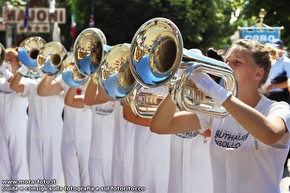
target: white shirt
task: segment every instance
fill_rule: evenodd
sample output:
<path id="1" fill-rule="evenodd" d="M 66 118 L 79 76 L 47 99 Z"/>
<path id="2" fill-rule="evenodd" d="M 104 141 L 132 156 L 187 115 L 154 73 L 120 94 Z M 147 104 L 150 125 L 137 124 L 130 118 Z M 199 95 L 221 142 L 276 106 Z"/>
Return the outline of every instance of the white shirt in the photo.
<path id="1" fill-rule="evenodd" d="M 273 115 L 280 117 L 284 120 L 288 131 L 281 140 L 277 144 L 270 146 L 263 143 L 256 139 L 244 129 L 242 127 L 231 115 L 221 119 L 213 118 L 209 119 L 208 117 L 202 115 L 198 115 L 200 122 L 202 128 L 211 128 L 212 132 L 210 149 L 213 173 L 214 193 L 245 193 L 252 192 L 275 193 L 280 192 L 279 187 L 280 180 L 281 180 L 284 167 L 283 166 L 289 149 L 288 145 L 289 141 L 290 115 L 289 105 L 284 102 L 277 103 L 263 96 L 255 108 L 257 110 L 266 116 Z"/>

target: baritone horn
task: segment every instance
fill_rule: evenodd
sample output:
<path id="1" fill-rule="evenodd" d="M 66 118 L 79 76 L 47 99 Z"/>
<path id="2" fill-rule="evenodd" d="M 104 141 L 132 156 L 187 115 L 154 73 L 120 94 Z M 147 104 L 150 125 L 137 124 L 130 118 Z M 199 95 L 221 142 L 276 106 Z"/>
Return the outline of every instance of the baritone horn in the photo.
<path id="1" fill-rule="evenodd" d="M 190 80 L 189 75 L 196 71 L 196 70 L 216 76 L 221 77 L 223 81 L 223 86 L 235 95 L 237 92 L 237 85 L 235 76 L 231 68 L 223 62 L 204 56 L 193 53 L 189 50 L 183 48 L 183 42 L 181 34 L 176 25 L 171 21 L 165 18 L 153 18 L 142 25 L 135 34 L 131 43 L 130 66 L 132 73 L 135 78 L 142 86 L 137 88 L 132 93 L 131 99 L 129 99 L 130 105 L 133 111 L 139 116 L 146 118 L 152 117 L 154 113 L 154 109 L 149 113 L 144 114 L 138 110 L 141 105 L 138 104 L 139 95 L 144 95 L 144 92 L 139 90 L 144 87 L 149 88 L 171 85 L 176 82 L 179 86 L 174 86 L 176 97 L 173 93 L 173 100 L 181 110 L 186 110 L 191 112 L 200 113 L 216 117 L 222 117 L 227 115 L 227 111 L 222 107 L 217 107 L 212 99 L 204 95 Z M 183 69 L 188 69 L 179 81 L 175 81 L 178 79 L 177 72 Z M 140 101 L 159 101 L 155 99 L 145 100 Z M 154 98 L 155 96 L 150 94 L 145 96 Z M 151 106 L 156 108 L 159 106 L 156 104 Z M 157 96 L 159 99 L 161 96 Z"/>
<path id="2" fill-rule="evenodd" d="M 128 44 L 117 44 L 119 45 L 112 46 L 110 50 L 105 53 L 103 61 L 101 66 L 99 70 L 92 76 L 93 82 L 97 85 L 101 85 L 104 90 L 108 96 L 115 100 L 124 99 L 124 102 L 128 104 L 136 115 L 141 116 L 147 116 L 151 106 L 148 106 L 149 103 L 153 103 L 156 97 L 153 98 L 152 95 L 147 92 L 142 91 L 148 87 L 142 87 L 140 83 L 137 82 L 132 73 L 129 65 L 130 52 L 130 48 Z M 138 107 L 133 105 L 138 104 Z M 136 91 L 139 94 L 135 94 Z M 155 96 L 157 92 L 154 92 Z"/>
<path id="3" fill-rule="evenodd" d="M 120 44 L 113 46 L 108 46 L 106 39 L 102 31 L 97 28 L 88 28 L 82 32 L 74 45 L 74 53 L 77 70 L 84 76 L 91 76 L 92 80 L 95 85 L 100 85 L 104 90 L 109 97 L 115 100 L 119 100 L 124 98 L 128 93 L 132 91 L 136 83 L 129 66 L 129 62 L 130 48 L 127 44 Z"/>
<path id="4" fill-rule="evenodd" d="M 43 38 L 36 36 L 32 37 L 30 37 L 23 40 L 20 44 L 18 50 L 18 57 L 21 63 L 28 68 L 29 68 L 29 70 L 27 74 L 21 74 L 24 76 L 28 77 L 35 78 L 39 77 L 39 73 L 37 68 L 38 66 L 37 61 L 37 57 L 39 53 L 39 51 L 46 43 L 46 42 Z"/>
<path id="5" fill-rule="evenodd" d="M 18 50 L 18 57 L 21 63 L 29 68 L 35 68 L 38 66 L 37 63 L 37 58 L 39 51 L 46 43 L 46 42 L 43 38 L 35 36 L 36 37 L 30 37 L 25 39 L 21 42 L 19 47 Z"/>
<path id="6" fill-rule="evenodd" d="M 63 81 L 70 87 L 80 87 L 84 85 L 88 81 L 89 77 L 87 76 L 82 75 L 78 70 L 75 63 L 75 58 L 73 54 L 70 54 L 66 56 L 61 66 L 61 73 Z"/>
<path id="7" fill-rule="evenodd" d="M 119 45 L 112 46 L 110 50 L 105 53 L 102 63 L 99 70 L 92 76 L 93 82 L 97 85 L 101 85 L 106 92 L 108 96 L 116 100 L 125 98 L 133 89 L 136 85 L 136 81 L 133 76 L 130 69 L 129 65 L 130 47 L 125 44 L 117 44 Z"/>
<path id="8" fill-rule="evenodd" d="M 126 101 L 130 106 L 133 112 L 139 117 L 148 118 L 152 117 L 159 103 L 167 92 L 166 87 L 165 93 L 161 86 L 164 85 L 174 77 L 182 60 L 182 54 L 183 42 L 181 34 L 179 30 L 174 23 L 167 19 L 163 18 L 154 18 L 144 23 L 136 32 L 131 42 L 130 63 L 131 72 L 138 83 L 133 91 L 127 96 Z"/>
<path id="9" fill-rule="evenodd" d="M 156 98 L 153 98 L 152 95 L 147 92 L 138 93 L 138 95 L 134 92 L 141 92 L 148 87 L 143 87 L 137 82 L 132 73 L 129 65 L 130 52 L 130 48 L 128 44 L 117 44 L 119 45 L 112 46 L 110 50 L 105 53 L 102 63 L 98 71 L 92 75 L 93 82 L 97 85 L 101 85 L 104 90 L 109 97 L 116 100 L 124 99 L 124 102 L 131 106 L 131 109 L 139 116 L 147 116 L 151 106 L 148 106 L 148 103 L 153 103 Z M 138 104 L 138 108 L 133 108 L 135 104 Z M 132 98 L 137 95 L 139 97 Z M 156 97 L 156 92 L 154 92 Z M 140 102 L 135 102 L 138 100 Z"/>
<path id="10" fill-rule="evenodd" d="M 217 106 L 213 99 L 207 96 L 196 87 L 191 78 L 193 77 L 195 72 L 204 73 L 209 74 L 214 80 L 218 80 L 217 84 L 218 83 L 229 91 L 233 93 L 234 96 L 237 96 L 237 82 L 236 77 L 232 69 L 225 63 L 218 60 L 194 53 L 188 50 L 184 49 L 184 57 L 188 61 L 182 62 L 181 66 L 185 66 L 184 73 L 178 79 L 173 81 L 169 83 L 172 88 L 173 92 L 172 96 L 173 100 L 176 104 L 179 109 L 202 114 L 208 115 L 219 118 L 225 117 L 229 114 L 224 107 Z"/>
<path id="11" fill-rule="evenodd" d="M 59 74 L 61 69 L 61 65 L 67 53 L 67 52 L 64 46 L 59 42 L 48 42 L 50 43 L 46 43 L 42 48 L 40 48 L 37 58 L 37 62 L 39 70 L 43 73 L 51 76 Z"/>
<path id="12" fill-rule="evenodd" d="M 87 28 L 80 33 L 76 39 L 73 46 L 73 54 L 75 58 L 75 60 L 76 66 L 80 73 L 85 76 L 90 76 L 96 72 L 99 68 L 104 55 L 104 52 L 108 50 L 109 48 L 110 47 L 106 45 L 106 39 L 103 33 L 100 29 L 96 28 Z"/>
<path id="13" fill-rule="evenodd" d="M 96 28 L 87 28 L 80 33 L 76 39 L 73 45 L 72 52 L 64 59 L 62 69 L 62 77 L 64 81 L 68 86 L 73 87 L 82 87 L 89 79 L 91 77 L 96 73 L 100 66 L 102 61 L 105 50 L 108 49 L 106 45 L 107 41 L 105 35 L 100 29 Z"/>
<path id="14" fill-rule="evenodd" d="M 5 59 L 5 46 L 4 48 L 3 44 L 0 43 L 0 66 L 1 66 Z"/>
<path id="15" fill-rule="evenodd" d="M 136 80 L 143 85 L 149 87 L 156 87 L 161 85 L 165 83 L 171 79 L 177 71 L 181 62 L 182 58 L 182 54 L 183 42 L 181 34 L 178 28 L 170 20 L 163 18 L 156 18 L 150 20 L 146 22 L 138 29 L 133 38 L 131 42 L 130 67 L 133 74 Z"/>

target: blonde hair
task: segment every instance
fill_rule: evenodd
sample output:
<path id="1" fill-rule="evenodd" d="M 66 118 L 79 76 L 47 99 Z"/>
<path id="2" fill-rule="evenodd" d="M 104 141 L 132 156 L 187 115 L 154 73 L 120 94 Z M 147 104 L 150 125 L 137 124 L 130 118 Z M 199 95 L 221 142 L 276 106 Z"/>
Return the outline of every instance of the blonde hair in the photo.
<path id="1" fill-rule="evenodd" d="M 14 47 L 16 48 L 6 48 L 5 51 L 6 54 L 9 54 L 17 58 L 18 61 L 18 47 Z"/>
<path id="2" fill-rule="evenodd" d="M 274 60 L 278 60 L 281 56 L 282 55 L 286 52 L 276 47 L 271 44 L 267 43 L 266 45 L 265 43 L 265 46 L 268 50 L 269 48 L 271 59 Z"/>
<path id="3" fill-rule="evenodd" d="M 246 39 L 240 39 L 231 47 L 234 48 L 240 48 L 245 50 L 250 54 L 253 59 L 256 66 L 264 69 L 264 74 L 260 82 L 260 86 L 264 84 L 267 81 L 269 73 L 271 68 L 272 62 L 273 60 L 277 60 L 281 51 L 275 47 L 269 44 L 264 45 L 264 44 L 259 43 L 258 41 Z"/>

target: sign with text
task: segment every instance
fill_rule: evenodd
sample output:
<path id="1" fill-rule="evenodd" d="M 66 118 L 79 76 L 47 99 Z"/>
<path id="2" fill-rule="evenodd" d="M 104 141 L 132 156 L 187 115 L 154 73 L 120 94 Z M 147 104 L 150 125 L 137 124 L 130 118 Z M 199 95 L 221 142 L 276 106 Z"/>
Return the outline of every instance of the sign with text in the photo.
<path id="1" fill-rule="evenodd" d="M 9 9 L 6 23 L 17 24 L 17 32 L 19 33 L 27 31 L 31 32 L 42 33 L 49 33 L 50 31 L 50 24 L 52 24 L 56 22 L 59 24 L 65 24 L 66 20 L 66 9 L 64 8 L 56 8 L 54 14 L 50 14 L 49 12 L 49 8 L 29 8 L 28 22 L 28 26 L 25 30 L 23 25 L 25 17 L 25 9 Z"/>
<path id="2" fill-rule="evenodd" d="M 279 39 L 280 37 L 280 27 L 242 27 L 241 30 L 241 38 L 244 39 L 250 39 L 259 41 L 259 42 L 264 44 L 267 43 L 271 43 L 273 39 Z"/>
<path id="3" fill-rule="evenodd" d="M 23 24 L 22 23 L 18 23 L 17 26 L 17 32 L 20 33 L 28 32 L 41 33 L 50 33 L 50 24 L 45 23 L 35 24 L 31 24 L 29 23 L 27 27 L 28 28 L 24 28 Z"/>

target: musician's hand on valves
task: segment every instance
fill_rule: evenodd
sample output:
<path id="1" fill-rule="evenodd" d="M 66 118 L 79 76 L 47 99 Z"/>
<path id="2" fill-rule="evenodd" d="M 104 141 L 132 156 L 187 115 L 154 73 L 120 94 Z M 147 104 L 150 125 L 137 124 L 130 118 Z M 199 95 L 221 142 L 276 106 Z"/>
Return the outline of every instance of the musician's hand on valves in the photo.
<path id="1" fill-rule="evenodd" d="M 224 102 L 232 93 L 214 81 L 208 74 L 201 72 L 193 72 L 195 73 L 191 76 L 191 80 L 195 83 L 197 88 L 201 90 L 204 94 L 210 97 L 216 102 L 218 106 L 221 106 Z"/>
<path id="2" fill-rule="evenodd" d="M 22 66 L 16 71 L 21 75 L 22 75 L 22 76 L 27 74 L 29 70 L 30 69 L 26 66 L 24 65 L 20 65 Z"/>
<path id="3" fill-rule="evenodd" d="M 9 70 L 5 67 L 7 66 L 1 65 L 0 68 L 0 72 L 6 80 L 10 79 L 13 75 L 13 73 Z"/>
<path id="4" fill-rule="evenodd" d="M 7 69 L 11 64 L 5 61 L 4 61 L 1 66 L 2 67 Z"/>

